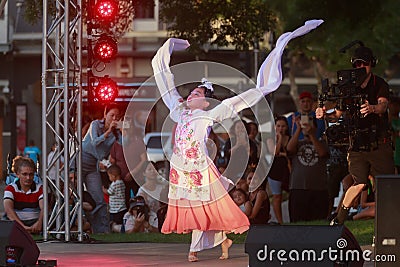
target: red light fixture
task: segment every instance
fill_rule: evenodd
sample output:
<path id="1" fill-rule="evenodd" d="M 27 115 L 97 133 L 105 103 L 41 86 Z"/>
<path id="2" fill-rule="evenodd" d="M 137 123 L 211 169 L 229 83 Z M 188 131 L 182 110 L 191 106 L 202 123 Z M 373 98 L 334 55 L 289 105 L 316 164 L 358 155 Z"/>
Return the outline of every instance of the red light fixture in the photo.
<path id="1" fill-rule="evenodd" d="M 105 77 L 99 78 L 99 82 L 95 90 L 95 95 L 98 101 L 103 102 L 111 102 L 115 100 L 115 99 L 118 95 L 118 86 L 116 82 L 111 79 L 107 76 L 103 76 Z"/>
<path id="2" fill-rule="evenodd" d="M 93 50 L 94 56 L 101 61 L 105 62 L 109 62 L 111 60 L 115 58 L 118 52 L 118 45 L 115 39 L 111 37 L 106 35 L 102 35 L 96 43 Z"/>
<path id="3" fill-rule="evenodd" d="M 117 17 L 118 11 L 118 2 L 114 0 L 97 0 L 97 1 L 94 7 L 94 13 L 96 18 L 101 21 L 108 22 L 112 21 Z"/>

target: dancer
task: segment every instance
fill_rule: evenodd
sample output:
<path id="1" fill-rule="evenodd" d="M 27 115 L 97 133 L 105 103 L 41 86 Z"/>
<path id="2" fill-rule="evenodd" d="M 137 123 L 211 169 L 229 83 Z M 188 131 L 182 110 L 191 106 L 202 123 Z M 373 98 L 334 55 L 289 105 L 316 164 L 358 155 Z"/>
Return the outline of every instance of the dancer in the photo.
<path id="1" fill-rule="evenodd" d="M 152 65 L 157 85 L 164 102 L 169 109 L 171 119 L 177 123 L 175 134 L 175 141 L 171 163 L 169 194 L 169 205 L 165 221 L 162 228 L 162 233 L 187 233 L 192 232 L 192 238 L 188 260 L 192 262 L 198 261 L 197 252 L 214 247 L 221 244 L 222 252 L 220 259 L 229 259 L 228 251 L 233 241 L 227 238 L 226 232 L 241 233 L 249 229 L 249 222 L 245 214 L 240 210 L 227 193 L 226 189 L 231 181 L 221 175 L 207 154 L 206 142 L 209 130 L 213 123 L 237 116 L 238 112 L 255 104 L 267 94 L 277 89 L 282 81 L 281 66 L 281 56 L 286 45 L 291 39 L 303 35 L 315 28 L 323 22 L 322 20 L 313 20 L 294 31 L 286 33 L 279 38 L 275 48 L 269 55 L 262 65 L 257 78 L 257 88 L 251 89 L 237 96 L 226 99 L 214 108 L 208 110 L 213 92 L 212 84 L 205 80 L 192 90 L 185 103 L 175 87 L 173 75 L 169 67 L 170 58 L 173 51 L 186 49 L 190 45 L 186 40 L 171 38 L 159 49 L 152 61 Z"/>

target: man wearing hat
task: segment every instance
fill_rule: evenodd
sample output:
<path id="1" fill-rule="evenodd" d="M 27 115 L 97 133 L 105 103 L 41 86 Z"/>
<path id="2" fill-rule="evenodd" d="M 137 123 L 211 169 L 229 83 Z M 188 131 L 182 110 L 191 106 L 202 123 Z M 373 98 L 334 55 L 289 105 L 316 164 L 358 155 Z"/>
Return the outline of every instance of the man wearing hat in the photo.
<path id="1" fill-rule="evenodd" d="M 300 110 L 296 112 L 295 112 L 290 116 L 288 118 L 289 131 L 292 137 L 296 131 L 297 126 L 296 125 L 295 120 L 296 118 L 300 118 L 302 116 L 308 116 L 308 117 L 310 121 L 316 117 L 315 111 L 313 110 L 314 106 L 314 98 L 312 94 L 308 91 L 303 91 L 299 96 L 299 106 Z M 325 124 L 323 120 L 317 120 L 317 138 L 319 139 L 322 137 L 325 130 Z M 301 132 L 299 137 L 299 141 L 300 140 L 304 139 L 304 136 L 302 132 Z"/>
<path id="2" fill-rule="evenodd" d="M 353 68 L 365 68 L 366 73 L 366 77 L 364 81 L 360 86 L 359 91 L 366 95 L 366 100 L 360 107 L 360 116 L 356 116 L 354 125 L 358 129 L 352 138 L 348 153 L 349 173 L 353 176 L 354 184 L 347 190 L 344 198 L 342 207 L 340 207 L 337 217 L 332 222 L 332 224 L 342 224 L 347 217 L 348 212 L 355 197 L 365 190 L 369 175 L 376 177 L 375 175 L 394 174 L 394 167 L 393 152 L 390 139 L 388 116 L 389 85 L 380 77 L 372 73 L 372 69 L 377 63 L 371 49 L 367 47 L 361 46 L 355 50 L 351 61 Z M 317 118 L 322 118 L 325 114 L 325 107 L 321 108 L 317 108 L 316 113 Z M 332 115 L 337 118 L 342 116 L 346 116 L 346 112 L 339 110 L 335 110 Z"/>

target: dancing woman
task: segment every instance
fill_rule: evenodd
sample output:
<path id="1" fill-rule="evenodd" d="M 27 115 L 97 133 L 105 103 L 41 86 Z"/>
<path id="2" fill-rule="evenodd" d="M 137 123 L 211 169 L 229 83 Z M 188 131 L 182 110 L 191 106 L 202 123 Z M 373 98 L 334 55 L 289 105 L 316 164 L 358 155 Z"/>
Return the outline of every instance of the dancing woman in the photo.
<path id="1" fill-rule="evenodd" d="M 168 39 L 153 58 L 152 65 L 156 82 L 164 102 L 169 109 L 171 119 L 177 123 L 175 134 L 175 141 L 171 163 L 168 210 L 162 229 L 162 233 L 186 233 L 193 232 L 188 261 L 198 261 L 197 252 L 214 247 L 221 244 L 222 252 L 220 259 L 225 259 L 229 257 L 228 250 L 233 242 L 226 237 L 226 232 L 241 233 L 249 229 L 249 222 L 244 213 L 240 210 L 227 193 L 226 189 L 231 181 L 221 175 L 207 153 L 206 142 L 210 128 L 213 123 L 236 117 L 239 111 L 254 105 L 263 97 L 278 88 L 282 80 L 281 67 L 281 56 L 286 45 L 292 39 L 307 33 L 321 24 L 322 20 L 308 21 L 301 27 L 294 31 L 283 34 L 278 40 L 275 48 L 269 55 L 260 68 L 257 79 L 257 88 L 247 90 L 239 95 L 226 99 L 214 108 L 207 110 L 214 90 L 211 83 L 204 81 L 191 91 L 185 102 L 176 89 L 174 83 L 174 78 L 169 67 L 170 58 L 173 51 L 186 49 L 190 44 L 185 40 L 172 38 Z"/>

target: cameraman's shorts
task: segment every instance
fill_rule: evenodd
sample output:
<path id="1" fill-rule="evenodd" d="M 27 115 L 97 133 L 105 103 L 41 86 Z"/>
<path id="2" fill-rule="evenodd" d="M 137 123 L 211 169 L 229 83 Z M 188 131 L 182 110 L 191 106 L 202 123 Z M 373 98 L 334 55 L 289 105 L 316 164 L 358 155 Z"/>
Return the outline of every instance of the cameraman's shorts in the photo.
<path id="1" fill-rule="evenodd" d="M 348 156 L 349 169 L 349 173 L 353 176 L 355 180 L 355 184 L 367 184 L 369 173 L 374 177 L 378 175 L 394 174 L 395 170 L 393 154 L 393 150 L 390 143 L 386 143 L 384 144 L 380 144 L 376 150 L 368 151 L 349 151 Z"/>

